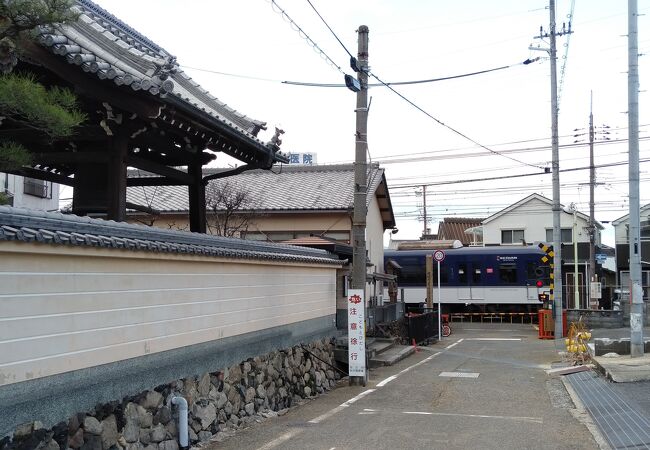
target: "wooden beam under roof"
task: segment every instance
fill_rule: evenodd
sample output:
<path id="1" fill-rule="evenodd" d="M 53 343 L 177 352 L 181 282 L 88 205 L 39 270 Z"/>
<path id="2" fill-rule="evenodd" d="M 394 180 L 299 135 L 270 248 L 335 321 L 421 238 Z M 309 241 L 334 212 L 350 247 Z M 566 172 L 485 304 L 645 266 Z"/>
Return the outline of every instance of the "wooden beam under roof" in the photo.
<path id="1" fill-rule="evenodd" d="M 169 167 L 165 165 L 156 163 L 146 159 L 129 154 L 126 158 L 127 165 L 154 173 L 170 179 L 178 181 L 185 185 L 189 185 L 193 182 L 193 178 L 185 172 Z"/>
<path id="2" fill-rule="evenodd" d="M 10 173 L 16 175 L 37 179 L 74 187 L 75 185 L 75 179 L 53 172 L 36 169 L 27 167 L 23 167 L 23 168 L 11 170 L 7 170 L 6 173 Z"/>
<path id="3" fill-rule="evenodd" d="M 109 154 L 106 152 L 92 152 L 80 151 L 74 152 L 71 151 L 67 152 L 41 152 L 32 154 L 33 160 L 36 163 L 40 165 L 63 164 L 87 163 L 94 162 L 107 162 L 109 158 Z"/>
<path id="4" fill-rule="evenodd" d="M 181 181 L 161 176 L 144 176 L 142 177 L 131 177 L 127 178 L 127 186 L 184 186 L 187 184 Z"/>

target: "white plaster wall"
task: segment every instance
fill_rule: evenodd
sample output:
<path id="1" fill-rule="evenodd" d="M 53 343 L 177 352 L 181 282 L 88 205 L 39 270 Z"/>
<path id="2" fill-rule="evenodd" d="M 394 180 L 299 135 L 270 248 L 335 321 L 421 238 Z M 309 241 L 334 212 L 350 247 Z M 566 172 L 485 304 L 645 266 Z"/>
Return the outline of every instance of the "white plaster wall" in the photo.
<path id="1" fill-rule="evenodd" d="M 628 239 L 627 226 L 629 223 L 629 217 L 623 220 L 618 224 L 614 226 L 615 234 L 615 244 L 621 244 L 628 243 Z M 640 210 L 640 220 L 642 223 L 650 220 L 650 208 Z"/>
<path id="2" fill-rule="evenodd" d="M 89 367 L 311 319 L 335 314 L 335 282 L 336 266 L 321 266 L 219 259 L 197 256 L 5 242 L 0 244 L 0 386 Z"/>
<path id="3" fill-rule="evenodd" d="M 509 212 L 483 225 L 484 241 L 484 245 L 501 245 L 501 230 L 508 229 L 523 229 L 525 241 L 529 244 L 536 242 L 544 242 L 546 239 L 546 229 L 553 228 L 553 216 L 551 206 L 537 199 L 532 200 Z M 577 220 L 578 242 L 589 242 L 588 232 L 584 228 L 588 226 L 588 221 L 578 216 Z M 573 215 L 561 212 L 561 228 L 573 228 Z"/>
<path id="4" fill-rule="evenodd" d="M 4 191 L 5 187 L 13 194 L 14 198 L 13 206 L 31 209 L 35 209 L 49 211 L 54 211 L 59 209 L 59 185 L 55 183 L 51 183 L 52 189 L 52 198 L 42 198 L 32 195 L 24 194 L 24 179 L 23 177 L 10 174 L 0 173 L 0 191 Z"/>
<path id="5" fill-rule="evenodd" d="M 384 252 L 383 237 L 384 233 L 383 222 L 377 200 L 374 195 L 368 207 L 366 229 L 367 245 L 367 249 L 370 261 L 374 264 L 373 271 L 384 273 Z"/>

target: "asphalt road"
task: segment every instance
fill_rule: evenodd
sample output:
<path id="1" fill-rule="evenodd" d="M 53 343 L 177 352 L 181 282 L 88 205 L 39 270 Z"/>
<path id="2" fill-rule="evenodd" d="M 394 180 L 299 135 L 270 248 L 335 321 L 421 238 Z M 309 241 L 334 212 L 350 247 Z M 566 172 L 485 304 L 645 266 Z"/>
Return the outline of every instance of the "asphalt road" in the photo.
<path id="1" fill-rule="evenodd" d="M 332 392 L 292 409 L 284 416 L 270 419 L 238 432 L 223 442 L 210 444 L 210 450 L 223 449 L 407 449 L 594 449 L 599 447 L 588 430 L 581 422 L 561 381 L 547 377 L 545 372 L 558 358 L 552 342 L 537 340 L 536 331 L 529 325 L 455 324 L 452 336 L 415 354 L 394 366 L 372 370 L 366 387 L 349 387 L 346 380 Z"/>

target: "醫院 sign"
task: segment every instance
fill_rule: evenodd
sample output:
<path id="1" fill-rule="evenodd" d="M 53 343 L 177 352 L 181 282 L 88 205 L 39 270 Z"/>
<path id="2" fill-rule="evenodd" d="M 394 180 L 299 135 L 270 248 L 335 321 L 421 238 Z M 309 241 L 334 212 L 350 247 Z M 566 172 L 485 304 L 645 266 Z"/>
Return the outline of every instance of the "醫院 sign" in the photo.
<path id="1" fill-rule="evenodd" d="M 365 359 L 365 328 L 364 323 L 365 319 L 364 298 L 364 291 L 360 289 L 349 289 L 347 301 L 348 305 L 348 344 L 349 376 L 360 376 L 365 377 L 366 368 Z"/>

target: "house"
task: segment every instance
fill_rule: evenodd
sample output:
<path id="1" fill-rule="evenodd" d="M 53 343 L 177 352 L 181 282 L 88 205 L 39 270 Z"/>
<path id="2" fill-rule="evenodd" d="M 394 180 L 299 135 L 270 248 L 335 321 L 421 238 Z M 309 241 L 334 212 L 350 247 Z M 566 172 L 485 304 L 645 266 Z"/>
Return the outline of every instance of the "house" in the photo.
<path id="1" fill-rule="evenodd" d="M 351 245 L 352 216 L 354 199 L 354 164 L 336 165 L 284 165 L 271 171 L 257 170 L 249 171 L 223 179 L 213 179 L 206 188 L 208 195 L 207 226 L 208 232 L 259 241 L 290 242 L 295 239 L 304 239 L 314 236 L 338 243 Z M 152 187 L 132 186 L 127 189 L 127 202 L 148 206 L 149 212 L 131 211 L 127 220 L 168 229 L 188 230 L 188 199 L 186 186 L 160 186 Z M 384 275 L 383 248 L 384 231 L 395 229 L 395 220 L 384 170 L 375 163 L 369 166 L 368 179 L 366 248 L 370 274 Z M 230 203 L 230 212 L 227 203 L 214 204 L 211 199 L 225 193 L 247 198 L 237 205 Z M 204 169 L 204 177 L 211 177 L 222 173 L 224 169 Z M 130 171 L 129 176 L 140 177 L 154 176 L 137 171 Z M 224 217 L 230 213 L 230 225 L 224 227 Z M 381 283 L 376 292 L 382 293 Z"/>
<path id="2" fill-rule="evenodd" d="M 0 173 L 0 191 L 6 199 L 6 203 L 11 206 L 48 211 L 58 210 L 59 206 L 59 185 L 51 181 L 43 180 L 4 173 Z"/>
<path id="3" fill-rule="evenodd" d="M 541 242 L 552 244 L 553 240 L 553 201 L 541 195 L 534 193 L 507 207 L 483 220 L 481 225 L 484 246 L 515 245 L 531 245 Z M 587 281 L 591 279 L 594 274 L 588 273 L 588 268 L 590 251 L 589 216 L 578 211 L 572 212 L 564 208 L 560 215 L 561 225 L 561 239 L 563 246 L 561 253 L 563 279 L 564 299 L 574 298 L 574 275 L 576 270 L 575 255 L 577 250 L 577 267 L 578 271 L 577 280 L 579 288 L 579 298 L 586 299 L 588 294 Z M 596 253 L 601 253 L 600 231 L 604 228 L 600 223 L 595 222 L 595 231 L 594 242 L 596 246 Z M 607 274 L 598 263 L 596 274 L 604 282 L 603 276 Z M 606 289 L 612 280 L 604 285 Z"/>
<path id="4" fill-rule="evenodd" d="M 629 213 L 611 222 L 615 231 L 616 257 L 617 275 L 618 283 L 624 291 L 629 291 L 630 252 L 629 243 Z M 650 209 L 650 203 L 640 207 L 640 220 L 641 258 L 644 263 L 642 263 L 642 285 L 644 289 L 644 300 L 648 301 L 650 297 Z"/>

